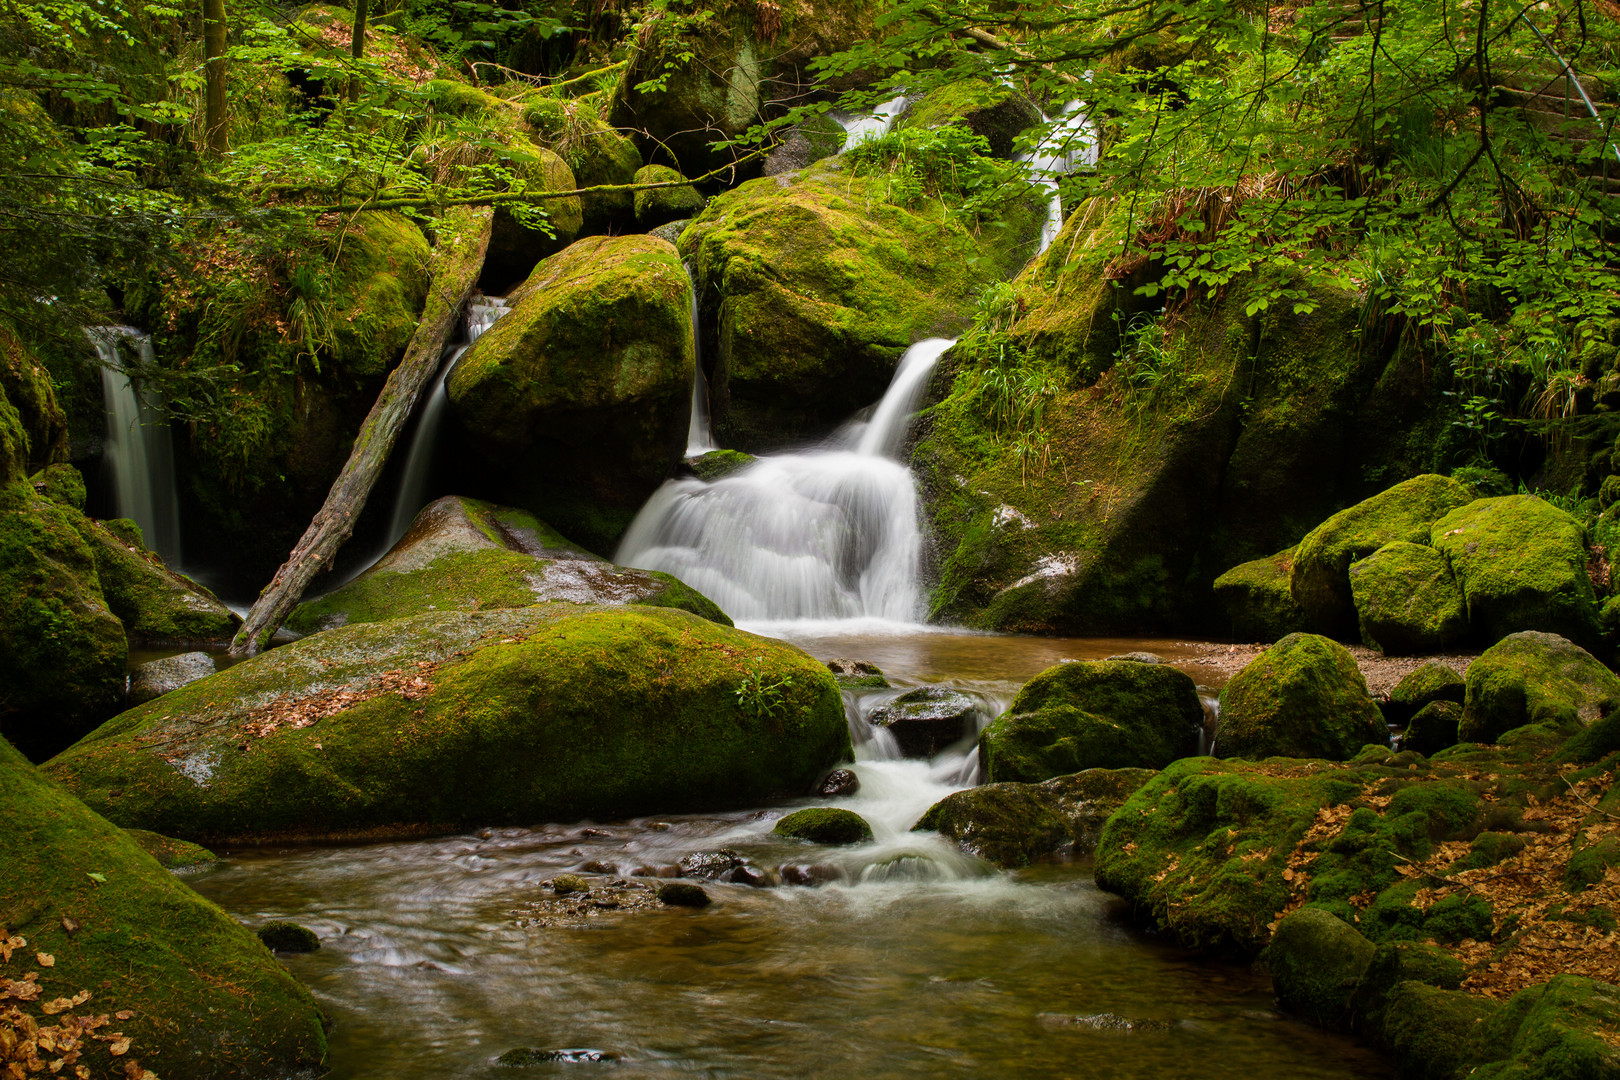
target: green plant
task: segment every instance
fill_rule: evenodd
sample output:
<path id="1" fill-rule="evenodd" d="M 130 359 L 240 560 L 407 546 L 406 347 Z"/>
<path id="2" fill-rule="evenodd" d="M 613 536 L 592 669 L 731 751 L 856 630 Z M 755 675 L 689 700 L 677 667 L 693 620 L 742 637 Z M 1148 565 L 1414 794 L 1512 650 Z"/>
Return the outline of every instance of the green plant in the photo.
<path id="1" fill-rule="evenodd" d="M 743 711 L 757 720 L 770 721 L 779 726 L 791 706 L 787 696 L 793 685 L 793 677 L 788 675 L 773 677 L 764 670 L 762 657 L 755 656 L 749 664 L 743 680 L 734 690 L 736 701 Z"/>

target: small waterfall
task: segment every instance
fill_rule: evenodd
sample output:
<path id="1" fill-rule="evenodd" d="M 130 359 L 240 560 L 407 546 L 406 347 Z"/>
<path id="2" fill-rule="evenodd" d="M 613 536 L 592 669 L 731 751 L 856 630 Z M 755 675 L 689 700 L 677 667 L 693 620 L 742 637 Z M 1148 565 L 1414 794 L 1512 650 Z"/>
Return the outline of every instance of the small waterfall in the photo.
<path id="1" fill-rule="evenodd" d="M 846 130 L 846 139 L 839 152 L 847 152 L 862 143 L 888 134 L 892 128 L 896 119 L 909 103 L 908 97 L 900 95 L 879 104 L 870 115 L 850 116 L 839 114 L 829 114 Z"/>
<path id="2" fill-rule="evenodd" d="M 1047 218 L 1042 228 L 1039 249 L 1043 253 L 1055 239 L 1063 224 L 1063 213 L 1058 179 L 1083 164 L 1095 164 L 1097 157 L 1097 142 L 1079 101 L 1071 101 L 1065 105 L 1051 127 L 1032 151 L 1019 155 L 1019 160 L 1025 163 L 1031 180 L 1049 191 Z"/>
<path id="3" fill-rule="evenodd" d="M 716 449 L 711 433 L 708 409 L 708 384 L 703 370 L 700 326 L 698 285 L 689 262 L 684 265 L 688 277 L 691 295 L 691 318 L 694 361 L 695 368 L 694 373 L 687 445 L 685 453 L 686 458 L 697 457 Z"/>
<path id="4" fill-rule="evenodd" d="M 171 433 L 164 415 L 148 401 L 155 392 L 137 390 L 120 353 L 120 343 L 134 344 L 139 358 L 135 369 L 150 368 L 156 362 L 150 337 L 128 326 L 97 327 L 87 331 L 101 362 L 102 389 L 109 424 L 104 459 L 106 469 L 110 472 L 116 516 L 134 520 L 140 528 L 147 547 L 159 555 L 168 566 L 178 568 L 181 563 L 179 504 L 175 478 Z"/>
<path id="5" fill-rule="evenodd" d="M 894 459 L 927 375 L 953 341 L 931 338 L 912 346 L 902 359 L 892 384 L 869 421 L 848 424 L 820 448 L 766 457 L 711 484 L 691 477 L 666 483 L 652 497 L 629 528 L 615 558 L 620 564 L 672 573 L 712 598 L 730 617 L 744 622 L 869 619 L 908 624 L 921 615 L 917 573 L 921 537 L 916 486 L 907 466 Z"/>
<path id="6" fill-rule="evenodd" d="M 427 400 L 423 407 L 406 457 L 404 470 L 394 506 L 383 554 L 405 535 L 418 512 L 430 501 L 430 483 L 448 404 L 446 381 L 448 374 L 474 341 L 509 310 L 505 299 L 485 298 L 469 304 L 466 318 L 467 326 L 464 341 L 448 348 Z"/>

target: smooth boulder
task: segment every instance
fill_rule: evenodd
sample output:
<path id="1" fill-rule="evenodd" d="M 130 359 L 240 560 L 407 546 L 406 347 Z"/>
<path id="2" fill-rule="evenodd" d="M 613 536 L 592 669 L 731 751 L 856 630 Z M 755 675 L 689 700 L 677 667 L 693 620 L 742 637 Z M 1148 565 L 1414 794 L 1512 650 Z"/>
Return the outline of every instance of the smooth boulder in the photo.
<path id="1" fill-rule="evenodd" d="M 1387 742 L 1388 733 L 1383 717 L 1369 695 L 1354 657 L 1341 644 L 1316 634 L 1292 634 L 1263 652 L 1233 677 L 1220 694 L 1220 722 L 1212 752 L 1218 757 L 1258 759 L 1275 756 L 1347 760 L 1366 744 Z"/>
<path id="2" fill-rule="evenodd" d="M 1280 920 L 1265 956 L 1270 969 L 1277 998 L 1285 1008 L 1317 1024 L 1330 1027 L 1347 1026 L 1351 1015 L 1350 1003 L 1361 977 L 1371 963 L 1376 949 L 1358 930 L 1327 911 L 1304 907 Z"/>
<path id="3" fill-rule="evenodd" d="M 216 669 L 215 659 L 207 653 L 194 651 L 149 661 L 134 668 L 129 677 L 128 701 L 131 706 L 142 704 L 214 673 Z"/>
<path id="4" fill-rule="evenodd" d="M 1050 856 L 1082 857 L 1092 852 L 1107 818 L 1154 774 L 1147 769 L 1091 769 L 1033 784 L 1007 782 L 986 784 L 954 793 L 933 805 L 914 826 L 914 831 L 935 831 L 957 843 L 965 851 L 1003 868 L 1019 868 Z"/>
<path id="5" fill-rule="evenodd" d="M 1400 745 L 1402 750 L 1413 750 L 1428 757 L 1456 745 L 1461 739 L 1462 706 L 1450 701 L 1441 700 L 1430 702 L 1413 715 L 1401 736 Z"/>
<path id="6" fill-rule="evenodd" d="M 800 650 L 670 608 L 549 605 L 484 612 L 440 612 L 328 630 L 271 651 L 118 716 L 49 764 L 48 773 L 116 822 L 202 843 L 424 834 L 487 825 L 699 811 L 756 804 L 802 793 L 851 750 L 841 698 L 830 672 Z M 745 692 L 756 670 L 773 686 L 767 694 Z"/>
<path id="7" fill-rule="evenodd" d="M 1388 723 L 1397 726 L 1404 725 L 1421 709 L 1433 702 L 1446 701 L 1461 706 L 1464 700 L 1466 683 L 1463 675 L 1449 665 L 1432 660 L 1402 677 L 1389 692 L 1388 699 L 1382 707 Z"/>
<path id="8" fill-rule="evenodd" d="M 775 834 L 818 843 L 841 845 L 870 841 L 874 835 L 869 823 L 858 814 L 844 808 L 807 808 L 789 814 L 778 820 L 772 830 Z"/>
<path id="9" fill-rule="evenodd" d="M 1367 558 L 1351 564 L 1348 572 L 1361 641 L 1388 655 L 1410 655 L 1438 651 L 1462 639 L 1468 631 L 1468 621 L 1461 591 L 1456 584 L 1446 557 L 1431 547 L 1400 541 L 1384 545 Z"/>
<path id="10" fill-rule="evenodd" d="M 1582 647 L 1554 634 L 1529 631 L 1507 636 L 1471 663 L 1466 674 L 1466 693 L 1459 737 L 1466 742 L 1491 743 L 1510 730 L 1529 724 L 1544 724 L 1564 735 L 1575 734 L 1620 707 L 1620 679 Z"/>
<path id="11" fill-rule="evenodd" d="M 1309 629 L 1307 616 L 1291 594 L 1289 584 L 1294 548 L 1289 548 L 1272 556 L 1240 564 L 1226 571 L 1215 580 L 1213 587 L 1216 600 L 1224 614 L 1228 633 L 1239 640 L 1273 642 L 1289 634 Z"/>

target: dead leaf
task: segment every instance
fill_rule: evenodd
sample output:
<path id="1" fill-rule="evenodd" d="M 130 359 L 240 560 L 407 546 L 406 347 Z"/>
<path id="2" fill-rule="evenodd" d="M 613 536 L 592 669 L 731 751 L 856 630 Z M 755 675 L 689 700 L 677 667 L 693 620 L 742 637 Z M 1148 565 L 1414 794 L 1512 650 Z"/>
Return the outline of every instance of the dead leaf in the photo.
<path id="1" fill-rule="evenodd" d="M 132 1019 L 136 1014 L 131 1010 L 120 1010 L 114 1014 L 116 1020 L 125 1021 Z"/>
<path id="2" fill-rule="evenodd" d="M 56 1015 L 74 1007 L 73 1001 L 68 998 L 58 998 L 46 1002 L 41 1005 L 41 1010 L 48 1015 Z"/>
<path id="3" fill-rule="evenodd" d="M 39 966 L 48 968 L 54 967 L 55 959 L 53 955 L 43 952 L 37 952 L 36 957 Z"/>
<path id="4" fill-rule="evenodd" d="M 115 1036 L 109 1043 L 108 1049 L 110 1054 L 114 1056 L 121 1056 L 127 1053 L 130 1047 L 132 1041 L 130 1037 L 124 1036 L 120 1033 L 114 1033 Z"/>

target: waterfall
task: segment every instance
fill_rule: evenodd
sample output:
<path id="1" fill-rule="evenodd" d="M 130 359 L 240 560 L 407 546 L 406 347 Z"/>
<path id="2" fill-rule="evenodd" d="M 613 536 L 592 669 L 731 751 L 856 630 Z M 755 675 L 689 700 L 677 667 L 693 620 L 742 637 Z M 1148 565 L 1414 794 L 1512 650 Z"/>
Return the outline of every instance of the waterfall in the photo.
<path id="1" fill-rule="evenodd" d="M 1064 106 L 1053 125 L 1032 150 L 1018 156 L 1018 160 L 1026 164 L 1030 179 L 1048 191 L 1048 214 L 1042 228 L 1039 251 L 1044 252 L 1055 239 L 1063 224 L 1063 214 L 1058 178 L 1083 164 L 1095 164 L 1097 157 L 1097 142 L 1078 101 L 1071 101 Z"/>
<path id="2" fill-rule="evenodd" d="M 179 508 L 170 429 L 164 415 L 149 402 L 156 392 L 137 390 L 119 350 L 120 342 L 132 343 L 138 351 L 137 372 L 156 364 L 150 337 L 128 326 L 97 327 L 87 331 L 101 362 L 102 389 L 108 421 L 104 461 L 111 480 L 116 516 L 136 521 L 146 545 L 174 569 L 181 565 Z"/>
<path id="3" fill-rule="evenodd" d="M 686 458 L 696 457 L 717 449 L 711 434 L 708 411 L 708 384 L 703 370 L 701 342 L 698 287 L 690 262 L 684 265 L 688 277 L 691 296 L 691 319 L 694 362 L 694 373 L 687 445 L 685 453 Z"/>
<path id="4" fill-rule="evenodd" d="M 896 119 L 909 103 L 908 97 L 900 95 L 879 104 L 870 115 L 850 116 L 839 114 L 828 114 L 846 130 L 845 142 L 840 149 L 840 153 L 850 150 L 862 143 L 888 134 Z"/>
<path id="5" fill-rule="evenodd" d="M 767 457 L 711 483 L 689 477 L 669 482 L 657 490 L 629 528 L 615 558 L 620 564 L 672 573 L 710 597 L 733 619 L 756 622 L 868 619 L 912 623 L 922 615 L 917 576 L 921 537 L 917 489 L 908 468 L 895 458 L 927 376 L 952 341 L 931 338 L 912 346 L 903 357 L 889 388 L 868 422 L 851 422 L 820 447 Z"/>
<path id="6" fill-rule="evenodd" d="M 446 379 L 456 362 L 477 338 L 509 310 L 506 301 L 499 298 L 486 298 L 469 304 L 466 320 L 467 324 L 464 340 L 448 348 L 420 416 L 408 450 L 383 553 L 390 549 L 408 530 L 417 513 L 430 501 L 430 483 L 448 404 Z"/>

